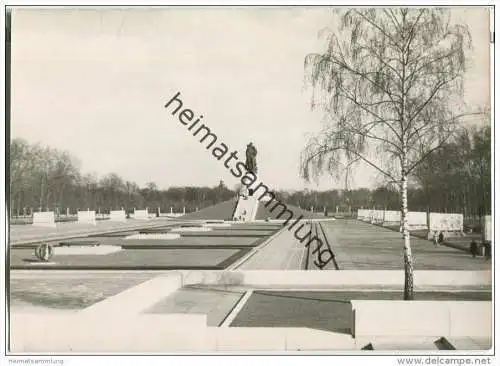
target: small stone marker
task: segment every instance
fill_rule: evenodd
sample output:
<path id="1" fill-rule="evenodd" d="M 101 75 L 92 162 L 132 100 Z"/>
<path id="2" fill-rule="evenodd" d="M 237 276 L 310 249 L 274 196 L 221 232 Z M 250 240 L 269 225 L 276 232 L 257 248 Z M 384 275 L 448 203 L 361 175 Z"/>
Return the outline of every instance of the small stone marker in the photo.
<path id="1" fill-rule="evenodd" d="M 111 210 L 110 213 L 110 221 L 126 221 L 126 214 L 124 210 L 123 209 L 121 210 Z"/>
<path id="2" fill-rule="evenodd" d="M 52 245 L 51 245 L 44 243 L 37 247 L 35 251 L 35 255 L 39 260 L 43 262 L 47 262 L 50 260 L 54 253 L 54 249 L 53 249 Z"/>
<path id="3" fill-rule="evenodd" d="M 33 226 L 38 226 L 55 228 L 56 227 L 55 218 L 54 212 L 50 211 L 52 212 L 37 212 L 33 213 Z"/>
<path id="4" fill-rule="evenodd" d="M 97 225 L 96 219 L 96 215 L 95 211 L 92 211 L 89 210 L 85 211 L 78 211 L 77 214 L 77 222 L 81 224 Z"/>
<path id="5" fill-rule="evenodd" d="M 481 223 L 481 230 L 482 238 L 483 242 L 491 242 L 492 240 L 492 232 L 491 215 L 487 215 L 482 218 Z"/>

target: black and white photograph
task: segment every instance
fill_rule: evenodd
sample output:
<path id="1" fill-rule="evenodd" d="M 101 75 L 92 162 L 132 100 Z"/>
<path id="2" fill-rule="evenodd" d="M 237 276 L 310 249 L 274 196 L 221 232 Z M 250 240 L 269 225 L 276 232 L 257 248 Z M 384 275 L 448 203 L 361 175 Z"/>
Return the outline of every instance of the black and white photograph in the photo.
<path id="1" fill-rule="evenodd" d="M 220 362 L 211 356 L 311 356 L 294 361 L 358 364 L 494 365 L 495 361 L 495 278 L 494 71 L 495 16 L 493 3 L 423 4 L 228 4 L 59 4 L 7 3 L 4 8 L 5 96 L 4 230 L 5 358 L 9 364 L 111 364 L 112 359 L 93 360 L 90 355 L 128 355 L 127 364 L 152 364 L 146 355 L 162 355 L 162 366 L 171 362 L 167 356 L 184 356 L 175 362 Z M 188 359 L 192 355 L 207 356 L 204 360 Z"/>

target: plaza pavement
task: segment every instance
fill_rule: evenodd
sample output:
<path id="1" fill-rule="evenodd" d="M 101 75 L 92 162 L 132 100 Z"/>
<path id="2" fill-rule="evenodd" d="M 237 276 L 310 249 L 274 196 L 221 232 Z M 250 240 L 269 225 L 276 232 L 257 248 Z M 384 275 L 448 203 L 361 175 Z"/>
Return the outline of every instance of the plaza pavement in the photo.
<path id="1" fill-rule="evenodd" d="M 171 224 L 179 224 L 179 221 L 174 221 L 164 218 L 156 218 L 148 220 L 138 220 L 130 219 L 123 222 L 106 220 L 98 220 L 95 225 L 85 224 L 74 222 L 66 222 L 56 223 L 56 228 L 27 225 L 10 225 L 9 232 L 10 236 L 9 241 L 10 245 L 22 244 L 44 240 L 48 241 L 55 240 L 60 240 L 78 237 L 84 237 L 91 235 L 120 231 L 125 231 L 149 227 L 163 226 Z"/>
<path id="2" fill-rule="evenodd" d="M 262 326 L 289 327 L 314 327 L 339 333 L 348 333 L 350 311 L 346 299 L 359 298 L 400 298 L 401 292 L 342 293 L 337 290 L 326 295 L 314 293 L 304 283 L 300 293 L 289 291 L 283 293 L 252 289 L 255 285 L 245 286 L 232 285 L 214 286 L 203 284 L 199 286 L 186 284 L 181 288 L 162 294 L 160 287 L 164 284 L 160 273 L 145 273 L 143 277 L 124 276 L 127 272 L 108 272 L 110 282 L 94 273 L 80 273 L 74 276 L 78 279 L 68 283 L 67 270 L 60 274 L 54 297 L 54 283 L 32 282 L 38 271 L 16 272 L 10 282 L 18 293 L 14 293 L 14 299 L 17 303 L 17 313 L 25 310 L 31 312 L 37 310 L 24 302 L 19 292 L 25 297 L 48 297 L 60 307 L 59 311 L 68 311 L 74 308 L 85 308 L 93 304 L 90 308 L 102 308 L 113 303 L 116 312 L 116 297 L 123 299 L 128 296 L 127 292 L 134 293 L 143 283 L 152 300 L 148 306 L 142 305 L 141 312 L 147 314 L 205 314 L 208 326 L 222 325 L 256 327 Z M 381 270 L 402 270 L 402 243 L 401 234 L 379 227 L 353 220 L 339 220 L 322 223 L 326 235 L 342 272 L 346 270 L 365 270 L 368 277 Z M 230 269 L 239 271 L 268 270 L 294 270 L 303 269 L 307 250 L 288 229 L 284 228 L 265 241 Z M 434 247 L 430 241 L 411 238 L 416 270 L 427 270 L 478 271 L 491 269 L 491 263 L 481 258 L 475 259 L 463 252 L 447 247 Z M 433 299 L 491 300 L 491 292 L 485 291 L 455 294 L 443 292 L 429 295 Z M 455 283 L 444 291 L 456 292 L 460 285 Z M 399 349 L 408 349 L 416 345 L 413 341 L 404 346 L 398 345 Z M 272 282 L 276 280 L 272 273 L 262 274 Z M 203 278 L 209 278 L 210 272 L 199 274 Z M 102 227 L 98 229 L 113 231 L 117 228 Z M 137 222 L 141 227 L 145 227 L 146 222 Z M 76 232 L 68 228 L 64 234 Z M 384 348 L 398 342 L 390 341 Z M 149 225 L 165 224 L 152 221 Z M 313 271 L 325 274 L 332 271 Z M 22 282 L 23 272 L 27 281 Z M 138 302 L 142 298 L 136 296 Z M 107 306 L 111 312 L 113 307 Z"/>
<path id="3" fill-rule="evenodd" d="M 245 259 L 240 263 L 236 263 L 230 269 L 247 270 L 269 270 L 273 269 L 290 270 L 304 269 L 304 261 L 307 251 L 303 244 L 295 238 L 293 232 L 283 228 L 258 247 L 252 250 L 246 261 Z"/>
<path id="4" fill-rule="evenodd" d="M 403 243 L 401 234 L 385 228 L 354 220 L 343 220 L 327 221 L 321 223 L 340 270 L 403 270 Z M 304 269 L 304 262 L 307 251 L 303 244 L 294 237 L 293 233 L 285 228 L 274 237 L 260 246 L 250 258 L 239 266 L 239 270 L 257 270 L 268 269 L 283 270 L 295 270 Z M 467 253 L 450 247 L 442 246 L 435 247 L 431 241 L 412 237 L 411 242 L 415 270 L 491 270 L 491 262 L 479 257 L 473 258 Z M 311 270 L 316 267 L 310 265 Z"/>
<path id="5" fill-rule="evenodd" d="M 427 325 L 437 320 L 438 329 L 416 334 L 410 326 L 396 339 L 384 338 L 383 333 L 366 334 L 368 323 L 353 322 L 351 300 L 401 300 L 402 291 L 313 291 L 304 282 L 301 290 L 274 291 L 243 288 L 233 284 L 238 283 L 265 283 L 288 282 L 288 276 L 280 276 L 279 272 L 253 271 L 230 273 L 223 271 L 201 273 L 197 271 L 186 272 L 172 271 L 148 279 L 142 277 L 141 282 L 99 301 L 85 304 L 68 304 L 59 311 L 37 316 L 40 311 L 13 309 L 14 345 L 17 350 L 67 350 L 106 351 L 144 350 L 170 351 L 180 346 L 175 340 L 179 340 L 187 350 L 196 351 L 203 347 L 225 351 L 229 347 L 236 351 L 318 349 L 328 350 L 359 349 L 369 342 L 375 342 L 375 349 L 406 349 L 437 350 L 436 340 L 452 331 L 447 328 L 446 317 L 442 311 L 421 313 L 419 317 L 407 319 L 413 326 L 424 318 Z M 453 313 L 454 319 L 471 318 L 467 309 L 482 310 L 476 316 L 482 327 L 478 335 L 477 326 L 466 324 L 474 333 L 469 334 L 463 326 L 454 335 L 453 344 L 460 344 L 460 349 L 488 349 L 492 342 L 486 335 L 488 330 L 483 327 L 489 316 L 485 311 L 491 302 L 491 293 L 483 291 L 461 292 L 438 291 L 416 292 L 416 302 L 399 302 L 399 306 L 408 305 L 421 309 L 435 306 L 432 300 L 439 300 L 441 310 L 456 304 L 463 310 Z M 367 271 L 367 278 L 348 271 L 305 271 L 312 275 L 306 282 L 342 283 L 347 277 L 338 275 L 343 273 L 361 282 L 384 271 Z M 211 345 L 193 344 L 188 336 L 205 332 Z M 134 345 L 132 331 L 143 332 L 148 329 L 148 340 Z M 69 324 L 81 330 L 81 337 L 65 331 Z M 113 326 L 125 321 L 127 328 L 118 334 Z M 43 343 L 37 342 L 46 324 L 50 324 L 50 331 L 45 330 Z M 365 327 L 364 336 L 352 336 L 359 326 Z M 100 292 L 99 283 L 92 281 L 88 288 Z M 434 278 L 418 274 L 417 279 L 434 282 Z M 293 271 L 296 280 L 305 275 L 304 271 Z M 66 282 L 66 292 L 63 287 L 60 295 L 71 295 Z M 218 289 L 207 285 L 211 282 L 222 284 Z M 385 273 L 382 277 L 391 282 L 394 277 Z M 385 302 L 385 317 L 392 313 Z M 96 337 L 100 342 L 88 342 L 89 337 Z M 289 336 L 295 339 L 293 344 L 288 342 Z M 391 315 L 403 316 L 401 311 Z M 131 276 L 128 281 L 140 280 Z M 358 315 L 360 303 L 355 310 Z M 70 311 L 76 307 L 78 312 Z M 319 337 L 312 341 L 310 337 Z"/>
<path id="6" fill-rule="evenodd" d="M 340 268 L 344 270 L 354 269 L 359 270 L 367 269 L 378 270 L 403 269 L 403 243 L 401 233 L 360 221 L 352 220 L 338 220 L 322 224 L 325 230 Z M 435 247 L 431 241 L 418 238 L 410 237 L 415 270 L 491 270 L 491 262 L 482 257 L 473 258 L 470 254 L 457 249 L 444 246 Z"/>

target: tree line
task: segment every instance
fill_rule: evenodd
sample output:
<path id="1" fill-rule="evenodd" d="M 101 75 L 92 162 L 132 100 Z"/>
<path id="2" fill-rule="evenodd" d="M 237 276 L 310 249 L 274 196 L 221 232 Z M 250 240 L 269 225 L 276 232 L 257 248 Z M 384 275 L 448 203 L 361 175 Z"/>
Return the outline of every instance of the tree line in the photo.
<path id="1" fill-rule="evenodd" d="M 54 211 L 65 215 L 68 209 L 73 214 L 78 210 L 88 209 L 103 213 L 123 208 L 128 211 L 147 208 L 154 210 L 160 208 L 161 212 L 183 212 L 192 212 L 234 198 L 237 194 L 237 187 L 230 189 L 222 181 L 212 187 L 172 187 L 161 190 L 153 181 L 141 188 L 135 182 L 127 181 L 114 172 L 99 178 L 92 174 L 80 172 L 78 159 L 69 153 L 38 144 L 31 144 L 21 139 L 13 139 L 10 146 L 10 216 L 30 215 L 34 211 Z M 476 217 L 491 212 L 491 127 L 470 127 L 462 131 L 455 140 L 429 156 L 412 177 L 412 184 L 408 191 L 408 206 L 414 211 L 451 212 L 462 213 L 467 217 Z M 274 192 L 281 201 L 308 210 L 325 211 L 329 214 L 340 212 L 350 212 L 354 214 L 358 208 L 368 208 L 392 210 L 400 210 L 400 193 L 396 186 L 387 185 L 372 189 L 334 189 L 323 191 L 307 190 Z"/>
<path id="2" fill-rule="evenodd" d="M 126 180 L 115 173 L 111 173 L 99 178 L 94 174 L 85 174 L 79 170 L 79 160 L 69 153 L 38 144 L 31 144 L 19 138 L 11 140 L 10 151 L 10 216 L 30 215 L 34 211 L 52 211 L 64 214 L 69 210 L 73 215 L 78 210 L 93 210 L 104 213 L 114 210 L 124 209 L 130 213 L 134 208 L 155 210 L 159 208 L 162 212 L 180 212 L 185 211 L 190 212 L 228 200 L 234 196 L 235 192 L 227 188 L 222 181 L 213 187 L 171 187 L 167 189 L 159 189 L 156 183 L 150 182 L 141 188 L 137 183 Z"/>

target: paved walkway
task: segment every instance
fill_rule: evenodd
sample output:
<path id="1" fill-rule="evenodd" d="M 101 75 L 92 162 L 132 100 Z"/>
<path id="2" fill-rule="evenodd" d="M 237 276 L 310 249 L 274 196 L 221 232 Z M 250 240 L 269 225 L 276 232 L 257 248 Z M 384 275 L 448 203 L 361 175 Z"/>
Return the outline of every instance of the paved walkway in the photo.
<path id="1" fill-rule="evenodd" d="M 306 250 L 303 244 L 295 238 L 293 232 L 288 230 L 285 228 L 274 236 L 269 242 L 265 242 L 261 247 L 257 248 L 254 254 L 245 262 L 236 269 L 241 270 L 272 270 L 276 269 L 285 270 L 295 270 L 305 268 L 303 263 L 305 256 Z"/>
<path id="2" fill-rule="evenodd" d="M 30 225 L 10 225 L 10 244 L 19 244 L 42 240 L 61 240 L 77 236 L 84 236 L 122 230 L 132 230 L 142 228 L 159 226 L 171 224 L 180 224 L 164 218 L 163 218 L 158 219 L 144 220 L 128 220 L 124 222 L 108 221 L 98 221 L 96 226 L 92 225 L 80 224 L 75 222 L 57 223 L 55 228 L 45 227 L 41 227 Z"/>
<path id="3" fill-rule="evenodd" d="M 340 270 L 403 270 L 403 245 L 401 234 L 387 229 L 356 220 L 335 220 L 321 223 Z M 243 264 L 237 269 L 246 270 L 262 269 L 273 270 L 295 270 L 304 269 L 306 249 L 302 243 L 294 237 L 293 232 L 285 229 L 267 243 L 261 247 Z M 482 257 L 474 258 L 462 251 L 443 246 L 434 247 L 430 241 L 412 237 L 411 242 L 414 260 L 414 269 L 419 270 L 486 270 L 491 269 L 491 261 L 487 261 Z"/>
<path id="4" fill-rule="evenodd" d="M 338 220 L 323 224 L 326 233 L 340 268 L 345 270 L 354 269 L 388 270 L 395 269 L 403 269 L 403 243 L 401 234 L 390 230 L 367 223 L 354 220 Z M 448 247 L 442 246 L 435 247 L 432 242 L 422 239 L 411 237 L 411 243 L 414 260 L 414 266 L 416 270 L 486 270 L 491 269 L 491 261 L 487 261 L 483 258 L 473 258 L 465 252 Z"/>

